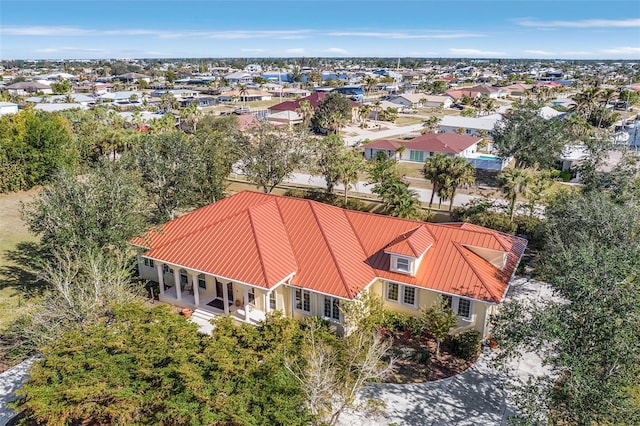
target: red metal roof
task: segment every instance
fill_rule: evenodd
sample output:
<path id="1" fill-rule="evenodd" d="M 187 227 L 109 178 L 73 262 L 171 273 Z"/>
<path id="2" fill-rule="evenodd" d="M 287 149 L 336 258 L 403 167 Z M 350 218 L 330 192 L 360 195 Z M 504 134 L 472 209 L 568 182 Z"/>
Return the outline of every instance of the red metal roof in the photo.
<path id="1" fill-rule="evenodd" d="M 404 141 L 390 140 L 386 140 L 382 139 L 378 140 L 363 145 L 363 148 L 368 149 L 377 149 L 390 150 L 394 151 L 401 146 L 404 145 Z"/>
<path id="2" fill-rule="evenodd" d="M 143 255 L 157 260 L 265 288 L 271 288 L 293 274 L 289 284 L 351 300 L 376 278 L 388 279 L 437 291 L 495 303 L 502 301 L 510 279 L 526 246 L 526 240 L 470 224 L 434 224 L 342 209 L 308 200 L 244 191 L 171 221 L 135 239 L 132 243 L 149 249 Z M 390 252 L 417 257 L 424 255 L 415 277 L 390 271 Z M 501 270 L 466 246 L 502 251 L 507 253 L 507 264 Z"/>
<path id="3" fill-rule="evenodd" d="M 461 135 L 453 133 L 426 133 L 402 144 L 408 149 L 435 152 L 457 154 L 479 142 L 481 138 L 465 135 Z"/>
<path id="4" fill-rule="evenodd" d="M 274 111 L 295 111 L 299 108 L 302 101 L 308 101 L 313 109 L 313 111 L 317 109 L 320 103 L 324 98 L 328 92 L 316 92 L 308 96 L 298 99 L 294 101 L 287 101 L 279 103 L 268 108 L 269 110 Z M 352 107 L 356 107 L 359 105 L 357 103 L 349 99 L 348 101 Z"/>

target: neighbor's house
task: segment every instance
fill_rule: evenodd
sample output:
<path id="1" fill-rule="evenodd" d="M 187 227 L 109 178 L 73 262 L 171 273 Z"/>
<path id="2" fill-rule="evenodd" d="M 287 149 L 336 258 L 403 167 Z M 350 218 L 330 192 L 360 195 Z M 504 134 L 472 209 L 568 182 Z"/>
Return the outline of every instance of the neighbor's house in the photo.
<path id="1" fill-rule="evenodd" d="M 20 96 L 25 96 L 36 93 L 51 94 L 53 93 L 51 87 L 45 84 L 40 83 L 36 82 L 30 82 L 26 81 L 16 83 L 6 86 L 9 95 Z"/>
<path id="2" fill-rule="evenodd" d="M 217 97 L 220 102 L 231 102 L 237 100 L 243 102 L 266 101 L 270 101 L 273 95 L 269 92 L 259 90 L 249 89 L 241 92 L 240 90 L 234 89 L 235 90 L 227 91 Z"/>
<path id="3" fill-rule="evenodd" d="M 18 112 L 18 104 L 13 103 L 9 102 L 0 102 L 0 116 L 3 115 L 10 114 L 14 114 Z"/>
<path id="4" fill-rule="evenodd" d="M 343 321 L 340 305 L 353 300 L 366 290 L 381 297 L 386 309 L 418 316 L 442 295 L 459 316 L 455 331 L 475 329 L 488 336 L 488 318 L 503 301 L 513 275 L 526 247 L 526 240 L 471 224 L 433 224 L 343 209 L 308 200 L 244 191 L 154 228 L 132 241 L 139 249 L 139 269 L 141 278 L 159 282 L 160 301 L 195 309 L 194 316 L 211 318 L 215 315 L 226 315 L 243 322 L 258 323 L 269 312 L 278 310 L 288 317 L 300 319 L 318 316 L 331 321 L 340 329 Z"/>
<path id="5" fill-rule="evenodd" d="M 444 154 L 450 156 L 468 157 L 477 152 L 478 143 L 483 139 L 481 138 L 457 134 L 437 133 L 428 133 L 407 141 L 385 140 L 379 140 L 371 142 L 363 146 L 365 158 L 369 160 L 376 158 L 379 152 L 383 152 L 388 158 L 392 158 L 403 161 L 410 161 L 423 162 L 428 158 L 438 153 Z M 403 146 L 405 149 L 398 149 Z"/>
<path id="6" fill-rule="evenodd" d="M 413 93 L 409 94 L 401 94 L 393 97 L 388 101 L 406 108 L 418 108 L 427 107 L 434 108 L 438 107 L 447 108 L 451 106 L 453 102 L 450 96 L 445 96 L 427 95 L 420 93 Z"/>
<path id="7" fill-rule="evenodd" d="M 499 114 L 493 114 L 488 116 L 478 117 L 468 117 L 448 115 L 443 116 L 439 124 L 439 130 L 443 133 L 461 133 L 472 136 L 480 136 L 493 130 L 495 126 L 503 117 Z"/>
<path id="8" fill-rule="evenodd" d="M 268 108 L 271 113 L 276 113 L 280 111 L 291 111 L 298 112 L 301 102 L 308 101 L 313 110 L 316 111 L 320 103 L 328 93 L 326 92 L 316 92 L 308 96 L 292 101 L 287 101 L 279 103 Z M 351 121 L 356 121 L 358 117 L 359 104 L 349 99 L 348 101 L 351 106 L 352 114 Z"/>

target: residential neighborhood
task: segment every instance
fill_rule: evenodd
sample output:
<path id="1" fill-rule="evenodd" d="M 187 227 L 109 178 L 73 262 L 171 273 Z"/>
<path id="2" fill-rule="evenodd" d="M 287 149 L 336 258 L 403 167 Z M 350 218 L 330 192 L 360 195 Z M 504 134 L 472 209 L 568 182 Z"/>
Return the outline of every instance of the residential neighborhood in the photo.
<path id="1" fill-rule="evenodd" d="M 640 20 L 628 0 L 615 0 L 611 5 L 560 0 L 550 9 L 528 0 L 505 7 L 502 2 L 318 2 L 185 1 L 109 3 L 17 2 L 3 2 L 0 35 L 0 425 L 146 424 L 151 425 L 640 425 L 640 331 L 637 327 L 640 259 Z"/>

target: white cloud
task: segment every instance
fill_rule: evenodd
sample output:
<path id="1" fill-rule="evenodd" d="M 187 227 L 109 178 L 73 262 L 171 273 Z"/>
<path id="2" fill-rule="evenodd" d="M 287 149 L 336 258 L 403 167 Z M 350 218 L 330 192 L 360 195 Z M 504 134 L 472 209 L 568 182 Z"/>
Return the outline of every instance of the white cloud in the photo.
<path id="1" fill-rule="evenodd" d="M 289 48 L 291 49 L 286 49 L 285 52 L 286 54 L 295 55 L 304 55 L 305 53 L 305 52 L 304 48 Z"/>
<path id="2" fill-rule="evenodd" d="M 328 48 L 322 51 L 322 52 L 331 54 L 346 55 L 348 54 L 348 51 L 344 49 L 335 47 L 331 48 Z"/>
<path id="3" fill-rule="evenodd" d="M 476 49 L 458 48 L 449 48 L 449 52 L 453 54 L 467 56 L 502 56 L 507 54 L 504 52 L 488 51 Z"/>
<path id="4" fill-rule="evenodd" d="M 630 55 L 640 55 L 640 47 L 617 47 L 619 48 L 605 49 L 604 48 L 603 52 L 611 54 Z"/>
<path id="5" fill-rule="evenodd" d="M 209 32 L 205 32 L 207 38 L 228 39 L 266 38 L 278 38 L 283 39 L 295 37 L 296 38 L 303 38 L 310 30 L 297 30 L 275 31 L 265 31 L 243 30 L 235 30 L 233 31 Z"/>
<path id="6" fill-rule="evenodd" d="M 4 35 L 27 36 L 84 36 L 92 34 L 94 31 L 72 27 L 56 26 L 0 26 L 0 34 Z"/>
<path id="7" fill-rule="evenodd" d="M 60 48 L 46 48 L 36 49 L 36 52 L 41 53 L 64 53 L 85 54 L 105 54 L 110 52 L 105 49 L 88 48 L 70 47 L 62 47 Z"/>
<path id="8" fill-rule="evenodd" d="M 242 52 L 253 53 L 260 53 L 265 51 L 265 49 L 253 48 L 244 48 L 240 49 Z"/>
<path id="9" fill-rule="evenodd" d="M 617 20 L 595 19 L 571 21 L 540 21 L 533 19 L 521 19 L 516 21 L 519 25 L 528 27 L 549 28 L 613 28 L 640 28 L 640 19 L 627 19 Z"/>
<path id="10" fill-rule="evenodd" d="M 401 32 L 377 32 L 355 31 L 344 32 L 340 31 L 335 31 L 327 33 L 328 36 L 345 37 L 372 37 L 379 38 L 402 39 L 449 39 L 466 38 L 485 37 L 486 35 L 477 33 L 459 32 L 425 32 L 421 33 Z"/>
<path id="11" fill-rule="evenodd" d="M 535 55 L 547 56 L 554 55 L 554 54 L 555 53 L 542 50 L 524 50 L 525 53 L 527 53 Z"/>

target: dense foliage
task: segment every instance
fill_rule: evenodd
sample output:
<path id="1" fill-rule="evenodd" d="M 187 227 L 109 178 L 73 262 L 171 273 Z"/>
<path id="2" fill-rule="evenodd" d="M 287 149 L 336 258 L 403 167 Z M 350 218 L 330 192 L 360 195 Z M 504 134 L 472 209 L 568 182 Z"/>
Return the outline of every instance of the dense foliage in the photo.
<path id="1" fill-rule="evenodd" d="M 640 407 L 632 392 L 638 385 L 640 350 L 640 330 L 638 326 L 640 294 L 640 240 L 639 236 L 640 210 L 635 204 L 615 204 L 606 192 L 560 196 L 547 208 L 545 246 L 541 256 L 539 274 L 553 289 L 555 301 L 539 305 L 507 303 L 495 320 L 495 334 L 506 357 L 515 356 L 524 349 L 539 352 L 553 374 L 529 382 L 521 387 L 518 396 L 521 419 L 527 422 L 548 421 L 554 424 L 638 424 L 640 420 Z"/>
<path id="2" fill-rule="evenodd" d="M 204 424 L 283 425 L 308 424 L 309 418 L 299 386 L 282 365 L 283 350 L 296 347 L 300 334 L 299 326 L 292 320 L 273 316 L 262 327 L 234 326 L 229 319 L 219 321 L 212 337 L 198 334 L 196 325 L 162 307 L 149 308 L 136 304 L 119 305 L 101 321 L 85 330 L 71 331 L 45 348 L 41 358 L 31 370 L 31 379 L 19 392 L 24 398 L 17 403 L 17 408 L 25 411 L 27 420 L 54 425 L 61 425 L 85 422 L 93 424 Z"/>
<path id="3" fill-rule="evenodd" d="M 78 158 L 78 152 L 69 123 L 62 115 L 30 110 L 23 110 L 16 114 L 0 116 L 0 193 L 27 189 L 48 182 L 54 174 L 64 167 L 76 166 Z"/>

